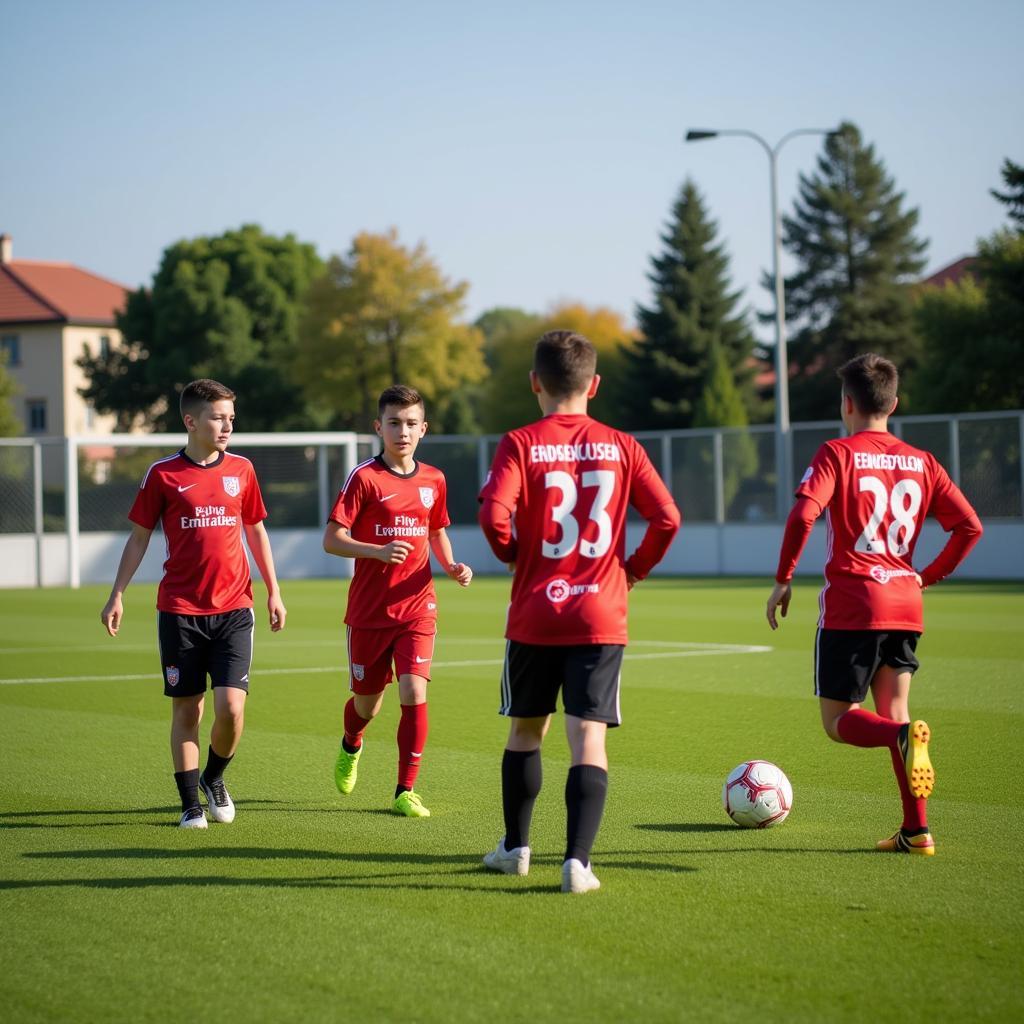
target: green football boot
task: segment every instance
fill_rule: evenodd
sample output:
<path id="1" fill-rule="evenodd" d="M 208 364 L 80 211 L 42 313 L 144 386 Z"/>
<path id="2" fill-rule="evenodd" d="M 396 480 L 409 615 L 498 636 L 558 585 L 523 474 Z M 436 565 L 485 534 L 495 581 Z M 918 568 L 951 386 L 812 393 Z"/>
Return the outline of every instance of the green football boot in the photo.
<path id="1" fill-rule="evenodd" d="M 392 813 L 406 817 L 421 818 L 430 817 L 430 811 L 423 804 L 418 794 L 408 789 L 399 794 L 392 806 Z"/>
<path id="2" fill-rule="evenodd" d="M 351 794 L 356 784 L 358 771 L 358 764 L 362 751 L 362 746 L 354 753 L 350 753 L 345 750 L 343 745 L 340 744 L 334 770 L 334 777 L 336 786 L 339 792 L 345 795 Z"/>

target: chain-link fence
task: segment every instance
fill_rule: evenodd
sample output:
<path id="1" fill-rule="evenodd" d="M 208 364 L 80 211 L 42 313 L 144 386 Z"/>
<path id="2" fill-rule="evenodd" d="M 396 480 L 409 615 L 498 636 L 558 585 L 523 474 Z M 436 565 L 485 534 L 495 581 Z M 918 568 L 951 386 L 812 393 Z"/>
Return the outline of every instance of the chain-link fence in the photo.
<path id="1" fill-rule="evenodd" d="M 126 514 L 149 464 L 182 443 L 177 435 L 153 436 L 118 435 L 100 438 L 0 439 L 0 535 L 62 533 L 68 536 L 69 562 L 77 534 L 126 530 Z M 778 521 L 787 511 L 779 508 L 775 429 L 770 426 L 640 433 L 636 436 L 665 480 L 690 523 L 747 524 Z M 907 442 L 934 453 L 985 520 L 1024 518 L 1024 411 L 892 418 L 890 429 Z M 341 486 L 352 467 L 379 452 L 380 440 L 372 435 L 338 434 L 238 434 L 231 449 L 253 461 L 275 529 L 321 527 Z M 477 495 L 495 451 L 499 437 L 428 435 L 421 443 L 417 456 L 444 471 L 448 484 L 448 509 L 454 525 L 476 523 Z M 842 433 L 839 422 L 794 423 L 788 439 L 792 476 L 784 493 L 791 494 L 819 444 Z M 67 515 L 67 495 L 72 494 L 72 515 Z M 74 458 L 74 473 L 68 473 L 68 458 Z"/>

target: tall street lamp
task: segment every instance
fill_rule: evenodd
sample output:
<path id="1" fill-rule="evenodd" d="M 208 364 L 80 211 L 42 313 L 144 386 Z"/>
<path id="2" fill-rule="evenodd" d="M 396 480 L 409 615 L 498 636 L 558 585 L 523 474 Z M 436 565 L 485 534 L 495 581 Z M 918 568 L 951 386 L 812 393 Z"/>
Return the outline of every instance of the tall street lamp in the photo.
<path id="1" fill-rule="evenodd" d="M 780 519 L 785 519 L 790 501 L 790 429 L 787 342 L 786 337 L 784 283 L 780 268 L 782 242 L 777 193 L 777 156 L 784 144 L 792 138 L 802 135 L 823 135 L 831 137 L 840 134 L 838 130 L 822 129 L 797 129 L 786 134 L 772 147 L 763 137 L 749 130 L 689 130 L 684 138 L 688 143 L 725 136 L 744 136 L 752 139 L 762 146 L 769 158 L 773 271 L 775 298 L 775 402 L 777 489 L 777 511 Z"/>

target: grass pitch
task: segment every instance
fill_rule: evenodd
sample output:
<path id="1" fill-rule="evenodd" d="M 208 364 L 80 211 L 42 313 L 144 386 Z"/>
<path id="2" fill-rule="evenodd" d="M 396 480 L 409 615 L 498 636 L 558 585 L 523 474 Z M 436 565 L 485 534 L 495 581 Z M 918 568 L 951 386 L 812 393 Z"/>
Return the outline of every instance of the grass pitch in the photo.
<path id="1" fill-rule="evenodd" d="M 832 745 L 820 729 L 810 678 L 816 586 L 800 584 L 784 628 L 772 635 L 762 619 L 770 581 L 652 580 L 631 595 L 631 637 L 623 679 L 624 727 L 610 735 L 611 781 L 606 814 L 593 858 L 603 889 L 577 898 L 559 894 L 566 747 L 557 718 L 545 748 L 545 786 L 534 813 L 532 873 L 524 880 L 485 873 L 479 859 L 501 836 L 499 764 L 506 729 L 496 713 L 507 580 L 478 579 L 467 592 L 439 580 L 440 633 L 430 697 L 431 733 L 418 788 L 434 815 L 426 821 L 388 815 L 395 774 L 396 693 L 368 732 L 358 788 L 348 799 L 335 793 L 331 772 L 341 722 L 344 584 L 329 581 L 287 582 L 288 629 L 273 637 L 260 614 L 246 733 L 227 780 L 239 810 L 235 824 L 181 832 L 167 746 L 169 711 L 157 674 L 152 586 L 131 587 L 121 637 L 107 639 L 97 619 L 106 590 L 0 592 L 0 830 L 0 1003 L 6 1021 L 552 1021 L 949 1021 L 1021 1019 L 1022 877 L 1020 791 L 1024 585 L 951 584 L 929 591 L 912 709 L 931 723 L 938 780 L 929 815 L 939 854 L 931 859 L 875 854 L 872 845 L 899 825 L 899 805 L 887 753 Z M 720 806 L 720 787 L 729 769 L 752 756 L 779 762 L 793 782 L 796 808 L 780 828 L 748 832 L 731 825 Z"/>

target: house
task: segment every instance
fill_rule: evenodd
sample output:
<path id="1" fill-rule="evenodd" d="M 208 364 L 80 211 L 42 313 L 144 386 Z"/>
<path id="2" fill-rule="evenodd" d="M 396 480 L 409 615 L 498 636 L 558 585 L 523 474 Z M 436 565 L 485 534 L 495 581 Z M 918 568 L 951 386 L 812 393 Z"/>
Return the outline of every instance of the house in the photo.
<path id="1" fill-rule="evenodd" d="M 6 369 L 20 388 L 12 403 L 27 436 L 70 436 L 113 432 L 116 417 L 98 414 L 77 392 L 87 382 L 75 361 L 86 351 L 94 355 L 121 344 L 121 336 L 116 327 L 115 314 L 124 307 L 128 291 L 124 286 L 68 263 L 14 259 L 11 235 L 0 235 L 0 349 L 6 357 Z"/>

